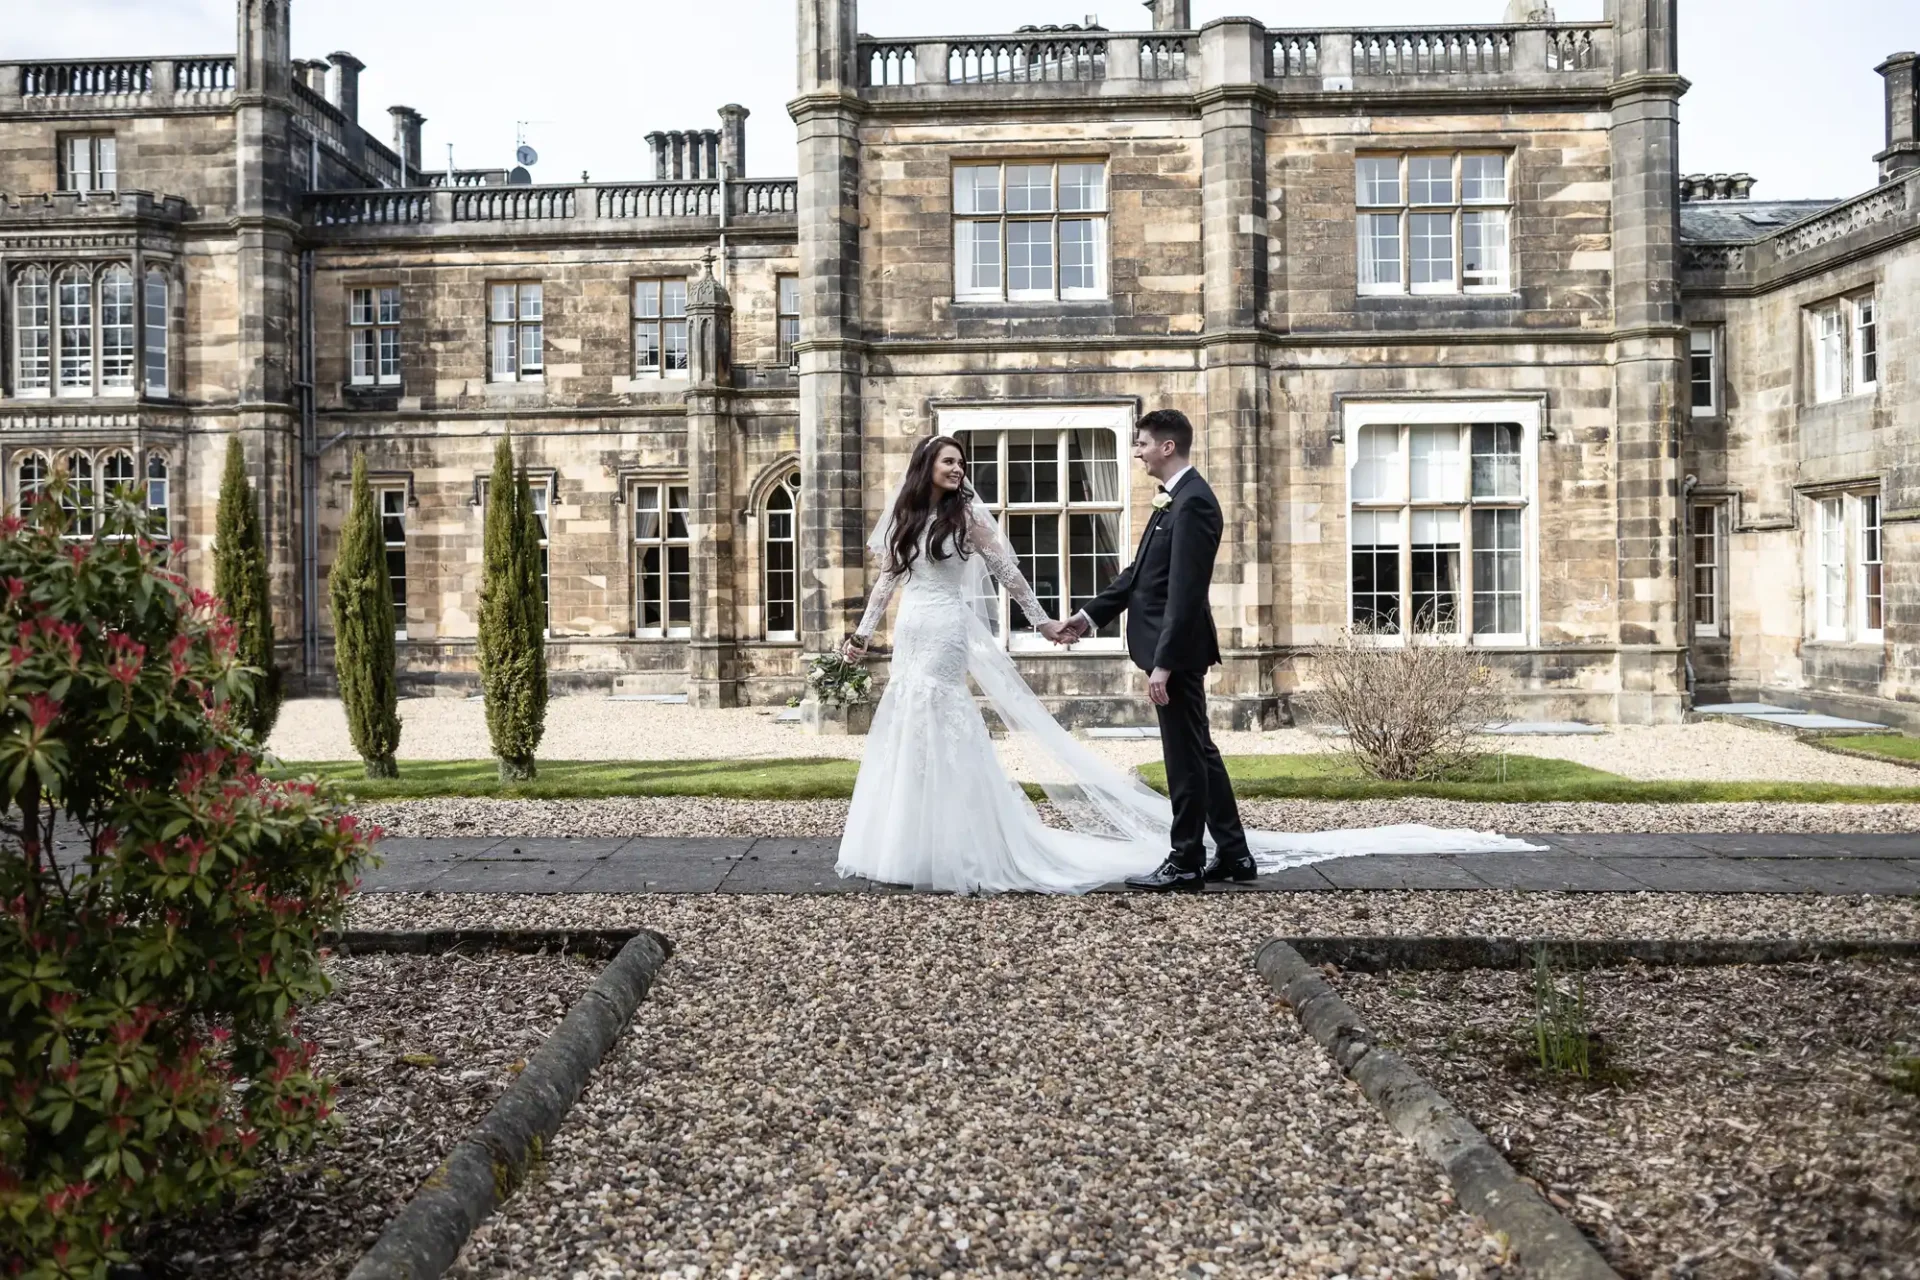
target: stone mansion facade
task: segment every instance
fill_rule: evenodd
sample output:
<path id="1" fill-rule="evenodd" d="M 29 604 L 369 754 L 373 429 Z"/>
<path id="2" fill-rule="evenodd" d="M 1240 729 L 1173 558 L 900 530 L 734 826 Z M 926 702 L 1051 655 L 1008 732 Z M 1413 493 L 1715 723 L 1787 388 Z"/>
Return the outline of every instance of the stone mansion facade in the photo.
<path id="1" fill-rule="evenodd" d="M 1602 23 L 1562 23 L 1519 0 L 1499 25 L 1287 31 L 1234 17 L 1193 29 L 1185 0 L 1153 0 L 1141 29 L 1039 28 L 992 36 L 877 40 L 859 32 L 856 0 L 799 0 L 798 177 L 749 177 L 745 110 L 722 108 L 718 128 L 655 133 L 650 180 L 536 186 L 494 171 L 423 171 L 418 112 L 390 107 L 390 146 L 362 123 L 356 58 L 294 59 L 287 0 L 239 0 L 237 49 L 199 57 L 0 63 L 0 474 L 12 504 L 60 469 L 97 487 L 141 481 L 206 580 L 225 442 L 243 440 L 270 542 L 283 661 L 298 686 L 326 688 L 331 654 L 325 587 L 356 450 L 374 473 L 401 622 L 402 677 L 416 688 L 473 683 L 485 480 L 503 431 L 527 454 L 542 511 L 554 685 L 678 695 L 704 706 L 782 702 L 802 687 L 803 659 L 850 631 L 871 578 L 863 541 L 917 438 L 958 433 L 1040 596 L 1068 612 L 1130 559 L 1151 492 L 1127 457 L 1131 420 L 1150 406 L 1184 409 L 1228 521 L 1212 593 L 1226 660 L 1211 684 L 1220 723 L 1273 724 L 1312 681 L 1311 649 L 1354 623 L 1394 637 L 1419 624 L 1486 651 L 1530 717 L 1667 723 L 1700 702 L 1757 697 L 1914 723 L 1920 694 L 1920 167 L 1913 54 L 1888 58 L 1882 184 L 1850 200 L 1765 202 L 1746 178 L 1681 174 L 1675 0 L 1608 0 Z M 1005 632 L 1038 690 L 1074 722 L 1142 720 L 1147 709 L 1115 635 L 1056 654 L 1014 613 Z"/>

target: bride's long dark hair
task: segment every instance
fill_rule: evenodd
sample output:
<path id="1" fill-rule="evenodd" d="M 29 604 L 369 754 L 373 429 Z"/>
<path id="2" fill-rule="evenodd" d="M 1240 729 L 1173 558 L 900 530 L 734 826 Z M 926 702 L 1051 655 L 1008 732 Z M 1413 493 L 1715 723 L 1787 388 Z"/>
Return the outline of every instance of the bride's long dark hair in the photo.
<path id="1" fill-rule="evenodd" d="M 952 436 L 936 435 L 925 440 L 915 449 L 892 513 L 892 525 L 888 549 L 893 570 L 908 573 L 919 553 L 924 534 L 929 556 L 938 562 L 957 552 L 963 559 L 970 553 L 966 543 L 972 489 L 965 481 L 957 490 L 947 491 L 934 484 L 933 469 L 943 449 L 950 446 L 960 453 L 963 469 L 967 463 L 966 449 Z"/>

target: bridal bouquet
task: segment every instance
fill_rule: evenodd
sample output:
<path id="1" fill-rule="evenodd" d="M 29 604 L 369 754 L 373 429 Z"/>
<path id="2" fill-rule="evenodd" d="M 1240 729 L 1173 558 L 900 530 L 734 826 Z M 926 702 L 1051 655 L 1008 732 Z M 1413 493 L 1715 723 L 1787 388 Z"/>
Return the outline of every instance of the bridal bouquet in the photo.
<path id="1" fill-rule="evenodd" d="M 821 702 L 838 706 L 858 705 L 868 701 L 871 676 L 858 664 L 850 661 L 837 652 L 815 655 L 809 660 L 807 678 L 808 684 Z"/>

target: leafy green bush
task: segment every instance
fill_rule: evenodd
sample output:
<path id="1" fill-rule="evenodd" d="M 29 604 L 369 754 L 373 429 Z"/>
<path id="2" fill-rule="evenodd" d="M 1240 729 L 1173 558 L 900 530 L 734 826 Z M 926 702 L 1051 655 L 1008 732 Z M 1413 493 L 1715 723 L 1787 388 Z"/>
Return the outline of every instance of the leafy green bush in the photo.
<path id="1" fill-rule="evenodd" d="M 95 537 L 70 539 L 60 477 L 48 497 L 0 523 L 0 1010 L 0 1275 L 103 1278 L 133 1226 L 160 1214 L 202 1207 L 245 1185 L 263 1155 L 306 1147 L 328 1117 L 330 1086 L 315 1075 L 294 1021 L 296 1010 L 327 992 L 318 936 L 338 921 L 373 838 L 314 783 L 269 782 L 255 770 L 242 729 L 250 671 L 237 660 L 235 624 L 167 565 L 167 550 L 145 539 L 139 503 L 120 493 L 109 499 Z"/>
<path id="2" fill-rule="evenodd" d="M 368 778 L 397 777 L 395 756 L 401 732 L 397 701 L 394 607 L 379 516 L 362 453 L 353 460 L 351 506 L 327 580 L 335 638 L 335 670 L 352 743 L 363 760 Z"/>
<path id="3" fill-rule="evenodd" d="M 477 654 L 487 724 L 503 782 L 529 781 L 538 776 L 535 754 L 542 738 L 549 690 L 545 645 L 546 605 L 540 576 L 538 520 L 524 459 L 515 472 L 510 438 L 504 436 L 497 445 L 485 511 L 483 569 Z"/>

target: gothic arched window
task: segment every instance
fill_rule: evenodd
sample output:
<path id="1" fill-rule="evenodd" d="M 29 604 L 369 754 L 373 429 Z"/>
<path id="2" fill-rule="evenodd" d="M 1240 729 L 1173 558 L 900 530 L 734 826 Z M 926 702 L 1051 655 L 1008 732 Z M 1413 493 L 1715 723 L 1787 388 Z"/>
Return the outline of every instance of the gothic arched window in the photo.
<path id="1" fill-rule="evenodd" d="M 799 474 L 797 470 L 790 472 L 773 487 L 766 500 L 764 548 L 765 633 L 768 640 L 792 640 L 798 637 L 797 613 L 798 595 L 797 575 Z"/>

